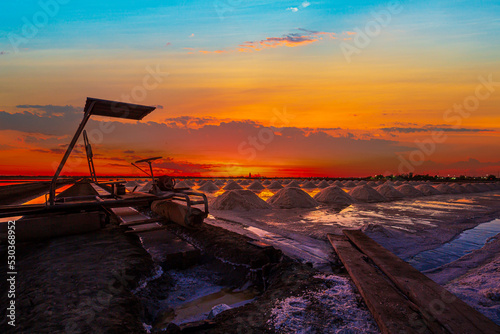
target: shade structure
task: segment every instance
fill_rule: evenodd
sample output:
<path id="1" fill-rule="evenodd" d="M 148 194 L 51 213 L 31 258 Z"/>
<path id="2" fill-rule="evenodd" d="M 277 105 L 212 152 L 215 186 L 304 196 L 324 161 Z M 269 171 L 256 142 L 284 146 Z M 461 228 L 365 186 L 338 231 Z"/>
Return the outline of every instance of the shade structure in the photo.
<path id="1" fill-rule="evenodd" d="M 99 99 L 87 97 L 86 104 L 84 110 L 85 114 L 91 109 L 90 111 L 92 115 L 120 118 L 137 120 L 141 120 L 155 109 L 157 107 L 140 105 L 122 102 Z"/>

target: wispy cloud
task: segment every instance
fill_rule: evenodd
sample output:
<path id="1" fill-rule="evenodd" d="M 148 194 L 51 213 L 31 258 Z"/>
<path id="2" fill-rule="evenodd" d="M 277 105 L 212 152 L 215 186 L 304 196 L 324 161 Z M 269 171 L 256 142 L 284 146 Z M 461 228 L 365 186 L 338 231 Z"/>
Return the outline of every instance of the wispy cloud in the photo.
<path id="1" fill-rule="evenodd" d="M 302 4 L 296 7 L 289 7 L 285 10 L 290 11 L 295 13 L 302 9 L 309 7 L 311 4 L 310 2 L 306 1 L 305 1 L 301 3 Z"/>
<path id="2" fill-rule="evenodd" d="M 278 37 L 267 37 L 266 39 L 255 41 L 247 41 L 241 44 L 236 48 L 217 50 L 199 50 L 200 53 L 207 54 L 220 54 L 238 52 L 251 52 L 260 51 L 269 48 L 275 48 L 284 46 L 289 47 L 294 47 L 306 45 L 316 42 L 323 39 L 323 36 L 333 39 L 337 39 L 336 33 L 332 32 L 316 31 L 299 28 L 299 33 L 291 33 Z"/>
<path id="3" fill-rule="evenodd" d="M 449 132 L 460 133 L 465 133 L 469 132 L 473 133 L 482 132 L 491 132 L 495 131 L 491 129 L 467 128 L 456 128 L 444 126 L 426 125 L 419 127 L 385 127 L 380 129 L 385 132 L 412 133 L 426 132 L 437 131 Z"/>

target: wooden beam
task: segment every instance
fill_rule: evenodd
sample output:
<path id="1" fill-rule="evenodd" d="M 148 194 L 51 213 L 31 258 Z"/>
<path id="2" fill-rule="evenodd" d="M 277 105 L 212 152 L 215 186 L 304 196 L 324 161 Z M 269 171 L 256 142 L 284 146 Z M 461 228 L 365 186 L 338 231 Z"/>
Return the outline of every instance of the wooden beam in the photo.
<path id="1" fill-rule="evenodd" d="M 148 224 L 155 223 L 162 221 L 164 221 L 164 218 L 152 218 L 148 219 L 145 219 L 133 221 L 128 222 L 120 223 L 120 226 L 132 226 Z"/>
<path id="2" fill-rule="evenodd" d="M 387 275 L 398 288 L 414 303 L 419 306 L 420 310 L 426 315 L 435 319 L 451 333 L 500 333 L 500 327 L 488 318 L 467 304 L 435 282 L 379 244 L 359 230 L 343 230 L 344 234 L 365 254 L 376 264 L 383 273 Z"/>
<path id="3" fill-rule="evenodd" d="M 420 313 L 418 307 L 407 299 L 372 265 L 366 261 L 366 256 L 357 250 L 349 241 L 345 236 L 339 236 L 328 234 L 328 238 L 357 287 L 379 327 L 382 333 L 386 334 L 413 333 L 448 333 L 434 323 L 431 330 Z"/>

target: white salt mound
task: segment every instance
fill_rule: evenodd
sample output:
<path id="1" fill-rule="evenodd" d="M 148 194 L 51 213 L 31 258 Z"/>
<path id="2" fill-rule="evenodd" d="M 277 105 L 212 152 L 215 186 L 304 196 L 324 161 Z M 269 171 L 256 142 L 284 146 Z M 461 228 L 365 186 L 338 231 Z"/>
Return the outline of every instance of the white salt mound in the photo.
<path id="1" fill-rule="evenodd" d="M 422 184 L 418 185 L 414 188 L 420 191 L 426 196 L 437 195 L 442 194 L 440 191 L 433 187 L 427 184 Z"/>
<path id="2" fill-rule="evenodd" d="M 381 195 L 390 200 L 396 200 L 404 198 L 405 196 L 400 192 L 390 185 L 383 184 L 375 188 L 375 190 L 379 192 Z"/>
<path id="3" fill-rule="evenodd" d="M 274 195 L 267 200 L 267 202 L 274 207 L 281 208 L 310 208 L 318 206 L 318 203 L 309 195 L 305 192 L 299 188 L 289 187 L 280 190 Z"/>
<path id="4" fill-rule="evenodd" d="M 315 195 L 314 198 L 318 202 L 330 204 L 351 204 L 355 202 L 353 198 L 338 186 L 330 186 L 325 188 Z"/>
<path id="5" fill-rule="evenodd" d="M 198 190 L 208 192 L 214 192 L 219 190 L 219 187 L 211 181 L 208 181 L 200 187 L 199 186 Z"/>
<path id="6" fill-rule="evenodd" d="M 424 196 L 424 194 L 420 191 L 411 185 L 409 184 L 403 184 L 395 188 L 397 190 L 401 193 L 406 197 L 415 197 Z"/>
<path id="7" fill-rule="evenodd" d="M 285 186 L 288 188 L 292 187 L 295 188 L 299 188 L 300 186 L 300 184 L 295 180 L 292 181 Z"/>
<path id="8" fill-rule="evenodd" d="M 255 180 L 252 184 L 247 187 L 247 189 L 252 190 L 262 190 L 266 188 L 257 180 Z"/>
<path id="9" fill-rule="evenodd" d="M 307 189 L 313 189 L 317 188 L 315 184 L 310 181 L 307 182 L 302 185 L 302 188 Z"/>
<path id="10" fill-rule="evenodd" d="M 230 181 L 229 181 L 223 189 L 226 190 L 232 190 L 243 189 L 239 184 L 232 180 Z"/>
<path id="11" fill-rule="evenodd" d="M 356 183 L 355 183 L 352 181 L 348 181 L 344 183 L 344 186 L 347 187 L 356 187 Z"/>
<path id="12" fill-rule="evenodd" d="M 125 187 L 134 187 L 138 185 L 139 184 L 135 181 L 129 181 L 125 183 Z"/>
<path id="13" fill-rule="evenodd" d="M 179 188 L 190 188 L 190 187 L 185 181 L 181 181 L 177 183 L 176 183 L 174 187 L 174 188 L 178 189 Z"/>
<path id="14" fill-rule="evenodd" d="M 143 192 L 149 192 L 152 188 L 152 182 L 150 181 L 148 182 L 141 187 L 138 191 Z"/>
<path id="15" fill-rule="evenodd" d="M 476 186 L 479 190 L 481 192 L 487 192 L 492 190 L 485 184 L 483 183 L 478 183 L 473 185 Z"/>
<path id="16" fill-rule="evenodd" d="M 320 182 L 317 187 L 322 189 L 325 188 L 329 187 L 331 185 L 327 182 L 329 181 L 324 180 Z"/>
<path id="17" fill-rule="evenodd" d="M 465 190 L 466 188 L 469 192 L 474 193 L 482 191 L 474 185 L 469 183 L 467 184 L 465 184 L 464 186 Z"/>
<path id="18" fill-rule="evenodd" d="M 266 188 L 271 189 L 282 189 L 283 187 L 279 181 L 274 181 Z"/>
<path id="19" fill-rule="evenodd" d="M 213 183 L 218 186 L 222 186 L 225 185 L 225 181 L 218 179 L 220 180 L 217 180 Z"/>
<path id="20" fill-rule="evenodd" d="M 434 187 L 442 193 L 445 194 L 457 194 L 460 193 L 456 190 L 452 188 L 448 185 L 446 184 L 442 184 L 442 183 L 435 186 Z"/>
<path id="21" fill-rule="evenodd" d="M 218 196 L 212 204 L 211 207 L 215 210 L 241 210 L 264 209 L 271 209 L 270 205 L 256 195 L 256 194 L 249 190 L 230 190 Z"/>
<path id="22" fill-rule="evenodd" d="M 184 181 L 188 186 L 189 187 L 193 187 L 194 185 L 194 183 L 190 180 L 186 180 Z"/>
<path id="23" fill-rule="evenodd" d="M 466 189 L 466 188 L 461 185 L 457 183 L 453 183 L 449 185 L 450 187 L 451 188 L 459 192 L 460 193 L 469 193 L 470 191 Z"/>
<path id="24" fill-rule="evenodd" d="M 349 195 L 356 200 L 369 203 L 387 201 L 387 199 L 374 189 L 367 185 L 361 185 L 356 187 L 349 192 Z"/>

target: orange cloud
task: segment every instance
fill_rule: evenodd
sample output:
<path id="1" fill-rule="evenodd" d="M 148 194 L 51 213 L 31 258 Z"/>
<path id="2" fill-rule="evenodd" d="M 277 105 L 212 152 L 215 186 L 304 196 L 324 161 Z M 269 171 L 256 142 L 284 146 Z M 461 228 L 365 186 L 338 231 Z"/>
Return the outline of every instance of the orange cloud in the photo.
<path id="1" fill-rule="evenodd" d="M 205 50 L 201 50 L 198 52 L 205 54 L 216 54 L 238 52 L 247 52 L 260 51 L 266 48 L 273 48 L 285 46 L 288 47 L 294 47 L 311 44 L 323 38 L 318 36 L 324 35 L 329 37 L 332 39 L 337 39 L 336 34 L 332 32 L 314 31 L 303 29 L 298 29 L 303 33 L 293 33 L 279 37 L 268 37 L 265 39 L 258 41 L 248 41 L 241 44 L 236 49 L 217 50 L 213 51 Z"/>

